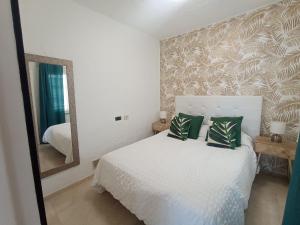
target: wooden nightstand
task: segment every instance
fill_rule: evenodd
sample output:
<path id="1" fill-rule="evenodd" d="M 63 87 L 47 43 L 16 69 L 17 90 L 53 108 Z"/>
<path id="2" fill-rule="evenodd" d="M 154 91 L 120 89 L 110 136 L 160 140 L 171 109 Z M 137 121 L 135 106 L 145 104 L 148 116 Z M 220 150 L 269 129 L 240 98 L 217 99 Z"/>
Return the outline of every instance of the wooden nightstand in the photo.
<path id="1" fill-rule="evenodd" d="M 295 160 L 296 146 L 296 142 L 286 141 L 282 143 L 278 143 L 272 142 L 271 141 L 270 137 L 269 137 L 260 136 L 255 139 L 255 151 L 258 155 L 258 165 L 260 160 L 261 154 L 264 154 L 274 156 L 281 158 L 286 159 L 289 161 L 289 165 L 291 164 L 291 160 Z"/>
<path id="2" fill-rule="evenodd" d="M 159 122 L 161 121 L 157 121 L 152 124 L 152 129 L 154 133 L 155 134 L 156 134 L 165 130 L 169 129 L 170 125 L 170 123 L 169 122 L 163 123 Z"/>

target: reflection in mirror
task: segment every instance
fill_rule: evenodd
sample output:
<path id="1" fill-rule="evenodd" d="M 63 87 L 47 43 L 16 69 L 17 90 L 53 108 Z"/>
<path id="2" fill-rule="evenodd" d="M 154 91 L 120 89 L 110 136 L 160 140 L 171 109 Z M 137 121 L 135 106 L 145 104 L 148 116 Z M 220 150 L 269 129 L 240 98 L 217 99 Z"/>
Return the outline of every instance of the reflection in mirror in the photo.
<path id="1" fill-rule="evenodd" d="M 70 104 L 70 100 L 74 99 L 73 87 L 69 82 L 72 82 L 72 63 L 69 61 L 34 55 L 26 54 L 28 74 L 32 108 L 32 112 L 35 128 L 36 143 L 39 159 L 40 170 L 42 177 L 45 177 L 70 167 L 79 164 L 76 126 L 74 105 Z"/>

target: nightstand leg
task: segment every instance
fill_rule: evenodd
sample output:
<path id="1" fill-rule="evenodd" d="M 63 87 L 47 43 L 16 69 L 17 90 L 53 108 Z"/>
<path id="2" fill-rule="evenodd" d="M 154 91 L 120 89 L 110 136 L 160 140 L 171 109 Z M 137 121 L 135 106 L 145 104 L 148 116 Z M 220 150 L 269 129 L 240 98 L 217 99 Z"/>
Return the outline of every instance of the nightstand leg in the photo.
<path id="1" fill-rule="evenodd" d="M 288 160 L 288 175 L 289 179 L 291 179 L 292 171 L 292 161 L 290 160 Z"/>
<path id="2" fill-rule="evenodd" d="M 260 153 L 258 154 L 257 163 L 256 174 L 258 174 L 260 170 L 259 164 L 261 156 L 262 153 Z"/>

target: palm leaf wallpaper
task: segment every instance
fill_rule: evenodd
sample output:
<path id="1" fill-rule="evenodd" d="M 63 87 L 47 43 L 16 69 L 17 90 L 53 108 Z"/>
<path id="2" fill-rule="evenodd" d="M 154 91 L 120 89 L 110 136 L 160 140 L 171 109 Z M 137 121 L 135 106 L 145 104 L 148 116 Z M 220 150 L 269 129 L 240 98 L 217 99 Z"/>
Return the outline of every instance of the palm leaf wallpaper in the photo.
<path id="1" fill-rule="evenodd" d="M 300 0 L 285 0 L 225 21 L 182 35 L 161 41 L 161 110 L 168 110 L 170 117 L 175 111 L 175 95 L 260 95 L 264 96 L 261 134 L 269 134 L 270 121 L 275 119 L 287 122 L 286 138 L 294 140 L 299 130 L 300 98 Z M 267 171 L 286 173 L 286 161 L 265 157 L 262 163 L 262 168 Z"/>

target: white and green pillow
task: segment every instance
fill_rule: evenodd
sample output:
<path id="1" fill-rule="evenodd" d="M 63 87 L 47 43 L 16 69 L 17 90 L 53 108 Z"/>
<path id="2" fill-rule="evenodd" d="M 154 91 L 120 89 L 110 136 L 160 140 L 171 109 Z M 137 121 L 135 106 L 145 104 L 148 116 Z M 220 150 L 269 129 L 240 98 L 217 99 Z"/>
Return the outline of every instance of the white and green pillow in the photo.
<path id="1" fill-rule="evenodd" d="M 188 137 L 190 127 L 191 119 L 186 118 L 178 116 L 175 116 L 172 120 L 171 122 L 170 131 L 168 134 L 169 137 L 171 137 L 179 139 L 185 141 Z"/>
<path id="2" fill-rule="evenodd" d="M 186 119 L 191 119 L 189 132 L 188 137 L 189 138 L 194 139 L 198 139 L 201 126 L 204 119 L 204 116 L 200 115 L 190 115 L 182 113 L 177 114 L 181 117 L 188 118 Z"/>
<path id="3" fill-rule="evenodd" d="M 241 145 L 241 126 L 243 118 L 243 116 L 240 116 L 236 117 L 212 117 L 209 119 L 213 122 L 221 122 L 228 121 L 232 123 L 236 123 L 236 126 L 235 124 L 234 129 L 236 133 L 236 147 L 240 147 Z"/>
<path id="4" fill-rule="evenodd" d="M 238 133 L 237 128 L 240 124 L 236 121 L 231 120 L 221 120 L 219 121 L 214 121 L 210 128 L 208 132 L 207 139 L 207 145 L 216 147 L 229 148 L 233 149 L 238 146 L 237 145 L 236 143 L 238 138 Z"/>

